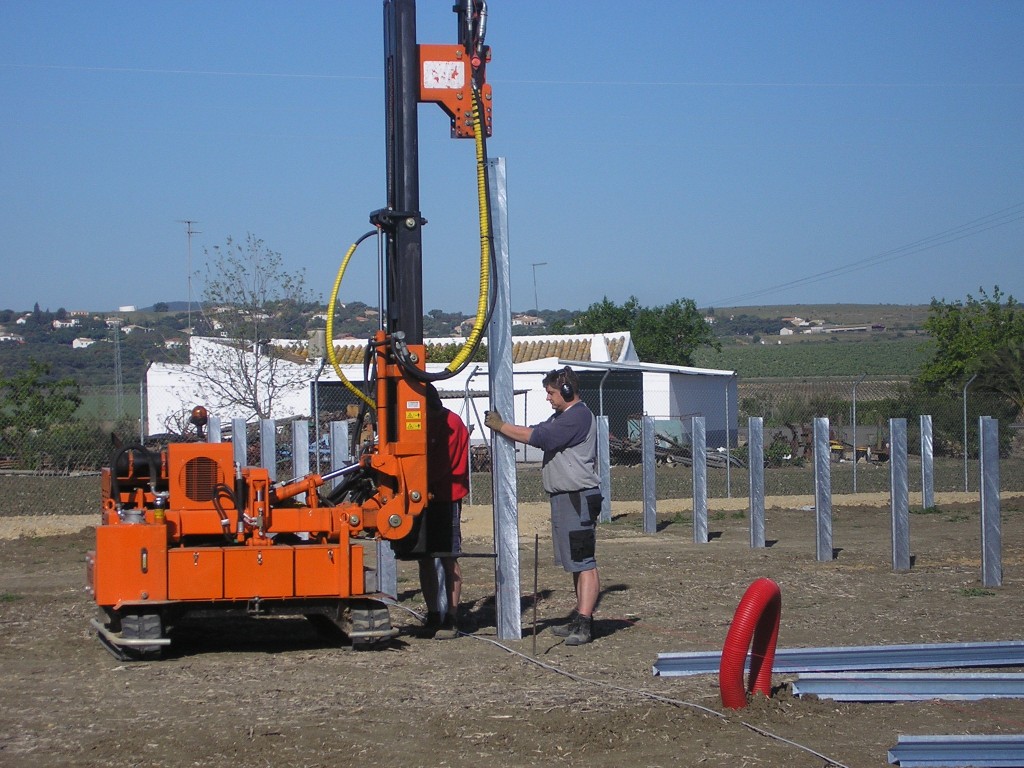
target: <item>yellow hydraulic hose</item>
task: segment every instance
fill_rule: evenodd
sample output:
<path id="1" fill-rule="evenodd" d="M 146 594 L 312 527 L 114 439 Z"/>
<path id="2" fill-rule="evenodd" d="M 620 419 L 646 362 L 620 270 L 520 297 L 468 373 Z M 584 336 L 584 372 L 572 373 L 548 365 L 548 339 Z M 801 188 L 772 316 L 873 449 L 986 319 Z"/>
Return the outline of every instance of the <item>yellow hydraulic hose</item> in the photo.
<path id="1" fill-rule="evenodd" d="M 490 219 L 488 202 L 483 132 L 485 127 L 481 118 L 478 91 L 474 88 L 472 92 L 472 108 L 477 164 L 477 172 L 481 252 L 480 265 L 480 284 L 477 311 L 473 326 L 462 348 L 445 370 L 455 373 L 474 352 L 486 324 L 489 293 L 490 261 Z"/>
<path id="2" fill-rule="evenodd" d="M 353 384 L 344 374 L 341 369 L 336 357 L 333 339 L 333 330 L 334 312 L 341 283 L 349 261 L 360 243 L 374 232 L 370 232 L 352 244 L 346 254 L 339 269 L 333 286 L 328 305 L 326 328 L 328 358 L 340 380 L 347 389 L 372 408 L 376 408 L 376 403 Z"/>
<path id="3" fill-rule="evenodd" d="M 476 154 L 480 241 L 480 275 L 477 311 L 472 328 L 463 346 L 445 370 L 450 374 L 457 373 L 475 351 L 487 322 L 490 285 L 491 262 L 490 257 L 490 217 L 487 193 L 486 162 L 483 132 L 485 128 L 481 116 L 478 90 L 472 89 L 472 109 Z M 353 393 L 372 408 L 376 408 L 376 403 L 347 379 L 341 370 L 336 358 L 333 342 L 333 322 L 335 305 L 342 280 L 349 261 L 359 244 L 374 232 L 369 232 L 350 246 L 343 260 L 336 277 L 329 301 L 326 327 L 328 358 L 342 383 Z"/>

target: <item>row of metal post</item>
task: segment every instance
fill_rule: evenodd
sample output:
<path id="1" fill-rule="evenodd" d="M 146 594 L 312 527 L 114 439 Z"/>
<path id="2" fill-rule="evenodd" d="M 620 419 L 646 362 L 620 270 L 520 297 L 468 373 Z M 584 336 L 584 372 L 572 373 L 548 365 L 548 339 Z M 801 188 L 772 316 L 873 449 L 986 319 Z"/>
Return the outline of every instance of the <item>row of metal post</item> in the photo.
<path id="1" fill-rule="evenodd" d="M 995 587 L 1002 584 L 998 438 L 998 420 L 988 417 L 979 418 L 981 483 L 982 584 Z M 893 570 L 908 570 L 911 566 L 909 527 L 909 496 L 906 419 L 890 419 L 890 469 L 892 561 Z M 820 562 L 833 560 L 831 470 L 828 418 L 815 418 L 813 434 L 816 557 Z M 751 548 L 765 548 L 764 433 L 762 417 L 751 417 L 748 422 L 749 538 Z M 693 543 L 708 543 L 707 461 L 704 417 L 691 417 L 693 492 Z M 656 436 L 653 416 L 643 416 L 641 427 L 641 447 L 644 533 L 656 533 Z M 925 509 L 934 506 L 932 435 L 931 416 L 921 416 L 922 502 Z M 598 417 L 599 447 L 600 476 L 604 502 L 600 518 L 603 523 L 611 521 L 611 486 L 607 417 Z M 309 421 L 300 419 L 292 422 L 292 477 L 302 477 L 310 472 Z M 393 596 L 397 594 L 397 564 L 389 543 L 377 541 L 377 590 Z M 276 424 L 270 419 L 259 422 L 260 464 L 268 469 L 272 480 L 277 480 Z M 332 422 L 329 426 L 330 467 L 342 466 L 350 462 L 348 422 Z M 248 464 L 247 422 L 234 418 L 231 431 L 235 461 L 241 466 Z M 211 415 L 207 440 L 218 443 L 222 437 L 220 419 Z M 320 444 L 316 442 L 316 463 L 320 470 Z"/>
<path id="2" fill-rule="evenodd" d="M 999 481 L 998 420 L 984 416 L 979 418 L 982 567 L 982 581 L 985 586 L 999 586 L 1002 582 Z M 902 419 L 890 419 L 890 494 L 892 525 L 892 566 L 894 570 L 908 570 L 911 566 L 909 526 L 909 497 L 907 435 L 907 421 Z M 828 418 L 814 418 L 814 492 L 816 520 L 816 556 L 819 561 L 831 561 L 835 555 L 832 540 L 832 509 L 830 435 Z M 764 437 L 763 418 L 751 417 L 748 422 L 749 521 L 751 548 L 765 548 Z M 708 543 L 708 509 L 707 504 L 705 418 L 691 417 L 693 490 L 693 542 Z M 656 532 L 655 455 L 654 418 L 644 415 L 641 432 L 643 499 L 643 531 L 648 534 Z M 922 503 L 926 510 L 934 506 L 934 483 L 931 415 L 921 415 L 920 419 L 921 445 Z"/>

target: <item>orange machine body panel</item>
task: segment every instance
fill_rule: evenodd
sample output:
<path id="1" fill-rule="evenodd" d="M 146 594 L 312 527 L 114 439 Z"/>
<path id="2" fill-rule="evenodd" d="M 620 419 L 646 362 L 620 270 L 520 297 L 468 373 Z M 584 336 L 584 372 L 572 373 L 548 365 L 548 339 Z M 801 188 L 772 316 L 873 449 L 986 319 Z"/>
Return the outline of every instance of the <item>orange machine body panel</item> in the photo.
<path id="1" fill-rule="evenodd" d="M 349 548 L 332 545 L 295 546 L 295 595 L 314 597 L 325 596 L 346 597 L 351 595 L 350 580 Z"/>
<path id="2" fill-rule="evenodd" d="M 231 443 L 171 443 L 167 449 L 167 475 L 170 509 L 215 510 L 214 489 L 217 484 L 232 485 L 234 472 L 233 449 Z"/>
<path id="3" fill-rule="evenodd" d="M 224 597 L 230 599 L 249 599 L 257 597 L 261 599 L 295 597 L 294 580 L 294 547 L 286 545 L 265 547 L 238 547 L 224 550 Z"/>
<path id="4" fill-rule="evenodd" d="M 163 602 L 167 600 L 167 533 L 166 526 L 143 524 L 99 525 L 96 530 L 96 554 L 92 566 L 92 586 L 96 602 L 100 605 L 114 606 L 123 603 Z"/>
<path id="5" fill-rule="evenodd" d="M 224 553 L 222 548 L 217 547 L 173 548 L 168 554 L 168 599 L 173 600 L 216 600 L 224 597 Z"/>

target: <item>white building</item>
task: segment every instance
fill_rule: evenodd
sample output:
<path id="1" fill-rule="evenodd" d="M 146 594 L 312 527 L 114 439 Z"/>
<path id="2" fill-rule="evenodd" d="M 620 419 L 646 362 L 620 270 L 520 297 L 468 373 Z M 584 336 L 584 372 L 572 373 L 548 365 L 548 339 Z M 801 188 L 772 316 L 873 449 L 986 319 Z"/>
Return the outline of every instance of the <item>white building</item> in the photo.
<path id="1" fill-rule="evenodd" d="M 678 431 L 688 415 L 704 415 L 709 445 L 723 445 L 727 435 L 734 446 L 737 414 L 736 377 L 733 372 L 640 363 L 628 332 L 609 334 L 589 334 L 513 337 L 514 414 L 503 414 L 507 420 L 522 424 L 536 424 L 552 415 L 541 382 L 547 372 L 570 364 L 581 378 L 581 396 L 594 412 L 608 416 L 610 433 L 624 439 L 636 436 L 640 415 L 650 415 L 665 423 L 664 428 Z M 237 371 L 239 353 L 250 366 L 256 361 L 251 352 L 241 352 L 217 338 L 194 337 L 190 338 L 190 364 L 152 363 L 146 375 L 146 424 L 149 435 L 166 431 L 194 406 L 202 404 L 225 425 L 232 419 L 255 420 L 252 411 L 218 399 L 215 371 Z M 306 341 L 274 340 L 274 346 L 302 353 L 277 358 L 279 388 L 272 415 L 276 419 L 312 415 L 316 403 L 321 413 L 341 411 L 358 400 L 345 386 L 331 364 L 304 360 Z M 486 442 L 490 433 L 481 424 L 490 399 L 487 363 L 471 363 L 454 376 L 435 383 L 447 407 L 459 414 L 470 428 L 473 442 Z M 365 340 L 335 339 L 335 353 L 342 375 L 358 386 L 362 386 Z M 426 339 L 429 372 L 443 372 L 447 363 L 429 363 L 430 348 L 464 344 L 461 338 Z M 539 461 L 539 451 L 519 445 L 519 458 Z"/>

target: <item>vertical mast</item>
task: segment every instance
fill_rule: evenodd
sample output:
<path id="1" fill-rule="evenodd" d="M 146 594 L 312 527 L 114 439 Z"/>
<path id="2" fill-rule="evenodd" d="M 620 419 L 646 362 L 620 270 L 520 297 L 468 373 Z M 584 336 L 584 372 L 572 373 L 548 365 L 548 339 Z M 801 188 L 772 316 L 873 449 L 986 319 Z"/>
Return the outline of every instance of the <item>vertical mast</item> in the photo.
<path id="1" fill-rule="evenodd" d="M 416 39 L 416 17 L 415 0 L 384 0 L 385 93 L 387 173 L 387 210 L 375 212 L 374 224 L 380 224 L 386 234 L 386 306 L 387 329 L 388 333 L 403 332 L 407 344 L 422 344 L 422 218 L 420 212 L 418 138 L 419 57 Z"/>

